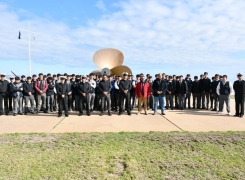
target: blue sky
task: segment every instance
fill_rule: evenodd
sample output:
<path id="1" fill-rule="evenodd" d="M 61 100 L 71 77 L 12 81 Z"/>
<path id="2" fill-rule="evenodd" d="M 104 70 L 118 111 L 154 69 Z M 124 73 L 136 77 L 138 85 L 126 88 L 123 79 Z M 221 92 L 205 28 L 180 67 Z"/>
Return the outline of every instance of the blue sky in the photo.
<path id="1" fill-rule="evenodd" d="M 61 0 L 44 0 L 40 1 L 14 0 L 0 0 L 0 20 L 1 24 L 0 33 L 0 60 L 1 66 L 0 71 L 9 74 L 11 70 L 19 74 L 28 74 L 29 70 L 28 57 L 28 38 L 26 33 L 22 32 L 22 39 L 18 40 L 18 31 L 22 28 L 27 29 L 30 21 L 32 30 L 39 33 L 31 43 L 32 68 L 34 73 L 64 73 L 87 74 L 92 71 L 98 69 L 94 64 L 92 58 L 96 51 L 103 48 L 116 48 L 123 52 L 125 59 L 123 64 L 129 66 L 134 74 L 141 73 L 149 73 L 153 75 L 159 72 L 170 74 L 184 75 L 189 73 L 193 76 L 208 71 L 210 76 L 216 73 L 226 74 L 234 81 L 238 72 L 244 73 L 245 61 L 245 0 L 185 0 L 179 1 L 157 0 L 103 0 L 75 0 L 71 1 Z"/>

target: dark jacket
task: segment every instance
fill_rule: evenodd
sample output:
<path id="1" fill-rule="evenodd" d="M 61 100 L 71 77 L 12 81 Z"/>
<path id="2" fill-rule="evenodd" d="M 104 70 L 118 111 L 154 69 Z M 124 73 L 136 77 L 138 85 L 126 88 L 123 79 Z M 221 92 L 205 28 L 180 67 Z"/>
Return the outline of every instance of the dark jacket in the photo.
<path id="1" fill-rule="evenodd" d="M 115 94 L 115 80 L 113 80 L 109 83 L 111 84 L 111 89 L 110 93 L 113 94 Z"/>
<path id="2" fill-rule="evenodd" d="M 54 82 L 50 82 L 52 83 L 48 83 L 48 88 L 46 92 L 46 95 L 49 96 L 54 95 L 54 90 L 55 86 Z M 56 87 L 57 87 L 57 86 L 56 85 Z"/>
<path id="3" fill-rule="evenodd" d="M 170 91 L 172 96 L 173 94 L 174 96 L 176 89 L 176 85 L 174 81 L 170 82 L 168 82 L 166 93 L 168 96 L 169 94 Z"/>
<path id="4" fill-rule="evenodd" d="M 200 93 L 200 85 L 199 81 L 195 82 L 197 81 L 193 81 L 192 84 L 191 92 L 194 93 Z"/>
<path id="5" fill-rule="evenodd" d="M 32 82 L 30 83 L 27 82 L 23 84 L 23 95 L 25 96 L 29 96 L 29 94 L 27 93 L 31 92 L 32 94 L 33 95 L 35 91 L 33 86 L 34 86 Z"/>
<path id="6" fill-rule="evenodd" d="M 99 82 L 99 87 L 100 93 L 106 92 L 110 93 L 111 89 L 111 84 L 109 80 L 105 81 L 106 80 L 103 80 Z"/>
<path id="7" fill-rule="evenodd" d="M 180 82 L 179 80 L 176 84 L 176 90 L 177 94 L 182 94 L 180 95 L 188 94 L 188 89 L 187 84 L 185 80 L 182 80 L 182 82 L 180 86 Z"/>
<path id="8" fill-rule="evenodd" d="M 238 80 L 234 82 L 233 87 L 233 88 L 235 92 L 235 94 L 245 94 L 245 81 L 244 80 L 240 81 Z"/>
<path id="9" fill-rule="evenodd" d="M 78 86 L 79 95 L 83 94 L 81 93 L 86 93 L 86 96 L 90 91 L 90 84 L 88 82 L 82 83 L 84 82 L 80 82 Z"/>
<path id="10" fill-rule="evenodd" d="M 210 93 L 211 85 L 211 80 L 208 78 L 204 78 L 206 79 L 201 79 L 200 82 L 200 89 L 202 93 L 204 91 Z"/>
<path id="11" fill-rule="evenodd" d="M 8 89 L 8 85 L 10 83 L 6 80 L 2 81 L 0 79 L 0 93 L 7 93 Z"/>
<path id="12" fill-rule="evenodd" d="M 75 82 L 71 82 L 67 83 L 66 81 L 66 83 L 68 87 L 68 93 L 72 92 L 71 93 L 70 95 L 72 95 L 73 91 L 73 83 Z"/>
<path id="13" fill-rule="evenodd" d="M 124 93 L 125 90 L 128 90 L 129 93 L 132 87 L 132 82 L 130 80 L 126 80 L 122 79 L 119 84 L 119 88 L 121 93 Z"/>
<path id="14" fill-rule="evenodd" d="M 95 94 L 99 94 L 100 93 L 99 86 L 99 82 L 101 81 L 97 80 L 96 83 Z"/>
<path id="15" fill-rule="evenodd" d="M 79 81 L 75 80 L 77 81 L 73 82 L 72 87 L 73 92 L 71 92 L 75 95 L 80 95 L 79 91 L 79 87 L 80 79 Z"/>
<path id="16" fill-rule="evenodd" d="M 56 87 L 57 89 L 56 88 L 57 92 L 57 95 L 60 97 L 63 95 L 67 96 L 69 91 L 68 90 L 68 85 L 66 83 L 62 84 L 63 83 L 58 83 Z"/>
<path id="17" fill-rule="evenodd" d="M 189 92 L 191 92 L 192 84 L 192 80 L 190 79 L 185 79 L 186 83 L 187 83 L 188 91 Z"/>
<path id="18" fill-rule="evenodd" d="M 165 80 L 161 80 L 158 78 L 156 79 L 155 79 L 152 86 L 153 94 L 155 96 L 165 96 L 167 88 L 167 82 Z M 162 94 L 157 94 L 157 91 L 162 91 Z"/>
<path id="19" fill-rule="evenodd" d="M 23 97 L 23 92 L 22 94 L 23 88 L 23 84 L 22 83 L 18 83 L 21 85 L 18 87 L 17 88 L 16 83 L 12 83 L 14 84 L 11 84 L 12 97 L 16 98 L 18 95 L 17 91 L 18 93 L 19 91 L 19 96 L 22 97 Z"/>
<path id="20" fill-rule="evenodd" d="M 215 80 L 211 82 L 211 92 L 210 90 L 211 94 L 216 94 L 216 90 L 218 85 L 220 81 L 220 80 L 217 81 Z"/>

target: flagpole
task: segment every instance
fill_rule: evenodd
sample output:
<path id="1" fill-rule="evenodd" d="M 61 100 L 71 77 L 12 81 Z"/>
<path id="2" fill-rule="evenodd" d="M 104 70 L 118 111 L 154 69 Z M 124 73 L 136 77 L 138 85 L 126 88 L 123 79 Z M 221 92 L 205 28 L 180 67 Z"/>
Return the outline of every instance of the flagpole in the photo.
<path id="1" fill-rule="evenodd" d="M 31 55 L 31 34 L 39 34 L 35 32 L 32 32 L 30 29 L 30 21 L 28 24 L 28 30 L 22 29 L 20 29 L 20 30 L 28 32 L 28 47 L 29 61 L 29 73 L 31 77 L 32 75 L 32 70 Z"/>

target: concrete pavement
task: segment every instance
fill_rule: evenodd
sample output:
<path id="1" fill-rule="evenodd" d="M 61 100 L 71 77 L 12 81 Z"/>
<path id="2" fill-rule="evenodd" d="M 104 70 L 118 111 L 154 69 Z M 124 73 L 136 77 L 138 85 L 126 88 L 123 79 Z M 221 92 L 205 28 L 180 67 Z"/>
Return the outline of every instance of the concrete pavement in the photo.
<path id="1" fill-rule="evenodd" d="M 75 132 L 122 132 L 120 131 L 137 132 L 162 131 L 168 132 L 169 131 L 191 131 L 195 132 L 206 131 L 245 131 L 245 118 L 233 117 L 235 110 L 234 101 L 231 99 L 231 116 L 225 115 L 228 113 L 218 114 L 209 110 L 187 110 L 183 111 L 175 110 L 165 110 L 166 116 L 162 116 L 159 114 L 153 116 L 150 110 L 148 115 L 140 114 L 142 115 L 136 115 L 137 110 L 133 111 L 130 117 L 126 113 L 120 116 L 115 113 L 110 117 L 105 114 L 104 116 L 100 117 L 98 112 L 93 112 L 91 116 L 78 116 L 78 112 L 72 112 L 69 117 L 64 117 L 58 118 L 56 113 L 45 114 L 41 113 L 37 115 L 26 115 L 11 116 L 13 115 L 5 116 L 6 115 L 0 116 L 0 134 L 9 133 L 28 133 L 35 132 L 52 133 Z"/>

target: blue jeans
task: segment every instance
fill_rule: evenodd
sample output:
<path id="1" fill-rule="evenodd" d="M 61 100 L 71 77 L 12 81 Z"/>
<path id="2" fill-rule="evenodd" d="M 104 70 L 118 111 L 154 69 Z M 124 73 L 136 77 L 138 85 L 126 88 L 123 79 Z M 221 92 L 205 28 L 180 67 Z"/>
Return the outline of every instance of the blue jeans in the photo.
<path id="1" fill-rule="evenodd" d="M 158 101 L 160 104 L 161 112 L 164 113 L 164 97 L 162 96 L 154 96 L 154 112 L 157 112 Z"/>

